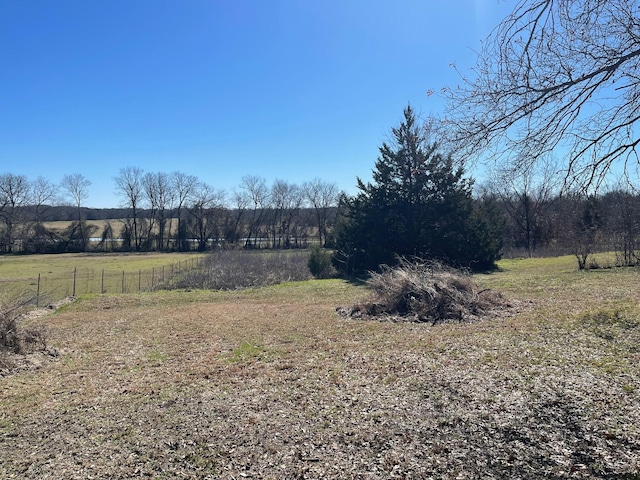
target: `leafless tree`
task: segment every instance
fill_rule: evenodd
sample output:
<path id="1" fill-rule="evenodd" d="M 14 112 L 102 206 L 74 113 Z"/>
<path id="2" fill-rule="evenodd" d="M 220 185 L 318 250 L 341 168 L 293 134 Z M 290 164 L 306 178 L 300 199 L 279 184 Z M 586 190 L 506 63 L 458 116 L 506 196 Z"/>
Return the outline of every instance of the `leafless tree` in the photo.
<path id="1" fill-rule="evenodd" d="M 82 203 L 88 198 L 90 182 L 86 177 L 78 173 L 68 174 L 63 176 L 60 186 L 67 196 L 73 203 L 76 208 L 77 218 L 77 231 L 79 231 L 81 244 L 83 249 L 86 247 L 88 241 L 82 218 Z"/>
<path id="2" fill-rule="evenodd" d="M 217 240 L 220 236 L 221 226 L 225 195 L 223 191 L 217 191 L 204 182 L 199 182 L 195 185 L 191 198 L 191 202 L 188 209 L 191 217 L 190 227 L 190 234 L 198 241 L 198 251 L 205 251 L 210 240 Z"/>
<path id="3" fill-rule="evenodd" d="M 182 210 L 187 204 L 193 194 L 198 183 L 197 177 L 182 172 L 176 171 L 171 174 L 171 184 L 173 189 L 174 203 L 176 209 L 178 222 L 177 229 L 177 246 L 178 250 L 184 251 L 189 249 L 186 236 L 186 232 L 182 220 Z M 168 233 L 170 237 L 171 232 Z"/>
<path id="4" fill-rule="evenodd" d="M 529 257 L 533 257 L 533 252 L 545 238 L 549 236 L 549 226 L 544 224 L 551 220 L 549 214 L 559 191 L 558 179 L 554 161 L 547 159 L 544 163 L 532 165 L 527 169 L 517 174 L 509 170 L 499 170 L 494 173 L 494 177 L 488 188 L 500 198 L 510 220 L 513 239 L 516 246 L 524 247 Z"/>
<path id="5" fill-rule="evenodd" d="M 276 179 L 271 188 L 270 194 L 271 204 L 271 234 L 272 248 L 289 248 L 291 244 L 290 234 L 295 220 L 303 203 L 302 191 L 297 185 L 286 182 L 287 181 Z"/>
<path id="6" fill-rule="evenodd" d="M 226 235 L 226 240 L 234 244 L 238 243 L 242 236 L 241 225 L 250 201 L 249 197 L 246 191 L 242 190 L 233 190 L 232 196 L 234 207 L 230 215 L 231 216 Z"/>
<path id="7" fill-rule="evenodd" d="M 145 203 L 148 208 L 146 215 L 146 220 L 144 236 L 144 250 L 148 251 L 151 250 L 158 218 L 157 217 L 160 206 L 160 193 L 158 190 L 157 179 L 158 175 L 154 172 L 146 172 L 141 179 L 142 188 L 144 192 L 145 199 Z M 155 246 L 158 248 L 157 241 Z"/>
<path id="8" fill-rule="evenodd" d="M 511 14 L 501 22 L 484 43 L 472 76 L 462 75 L 461 85 L 446 92 L 451 104 L 444 125 L 453 133 L 452 145 L 468 155 L 496 160 L 504 167 L 525 170 L 538 160 L 553 151 L 567 159 L 564 171 L 565 186 L 598 187 L 616 163 L 620 163 L 627 175 L 638 169 L 638 123 L 640 116 L 640 4 L 635 0 L 520 0 Z"/>
<path id="9" fill-rule="evenodd" d="M 33 216 L 33 220 L 36 224 L 41 223 L 44 219 L 45 211 L 50 207 L 58 202 L 57 189 L 55 185 L 45 178 L 39 175 L 31 184 L 31 203 L 34 209 Z"/>
<path id="10" fill-rule="evenodd" d="M 31 191 L 30 183 L 26 176 L 8 173 L 0 175 L 0 221 L 4 224 L 2 230 L 0 230 L 0 251 L 7 253 L 13 253 L 18 234 L 17 230 L 21 226 L 25 212 L 24 207 L 29 204 Z"/>
<path id="11" fill-rule="evenodd" d="M 173 207 L 174 195 L 169 175 L 162 172 L 148 172 L 143 175 L 142 181 L 147 203 L 149 207 L 146 238 L 148 243 L 148 249 L 154 248 L 152 243 L 155 237 L 155 248 L 162 251 L 165 247 L 167 232 L 168 215 Z"/>
<path id="12" fill-rule="evenodd" d="M 40 176 L 30 183 L 30 196 L 28 212 L 28 216 L 25 220 L 25 225 L 23 231 L 23 251 L 30 253 L 39 253 L 48 251 L 55 246 L 57 233 L 45 227 L 44 222 L 46 219 L 47 213 L 59 200 L 57 193 L 58 187 L 42 176 Z"/>
<path id="13" fill-rule="evenodd" d="M 565 214 L 562 231 L 558 232 L 558 240 L 567 242 L 571 251 L 578 261 L 578 269 L 583 270 L 591 265 L 596 265 L 595 261 L 587 264 L 588 258 L 601 247 L 603 232 L 603 220 L 599 198 L 595 195 L 585 195 L 581 192 L 565 195 L 564 203 L 569 207 L 569 211 L 562 212 Z"/>
<path id="14" fill-rule="evenodd" d="M 117 189 L 117 193 L 123 200 L 125 205 L 129 210 L 129 215 L 125 222 L 125 246 L 140 251 L 142 247 L 143 239 L 143 228 L 140 212 L 144 198 L 143 171 L 140 167 L 125 167 L 120 169 L 119 174 L 115 179 Z"/>
<path id="15" fill-rule="evenodd" d="M 245 191 L 252 209 L 245 245 L 246 248 L 257 247 L 260 227 L 265 214 L 265 210 L 268 206 L 270 198 L 270 194 L 269 189 L 264 178 L 252 175 L 243 176 L 241 188 Z"/>
<path id="16" fill-rule="evenodd" d="M 314 210 L 316 218 L 318 232 L 318 239 L 321 246 L 326 246 L 328 239 L 328 225 L 330 220 L 329 216 L 332 208 L 337 207 L 339 191 L 337 185 L 333 183 L 326 182 L 316 177 L 313 181 L 303 183 L 303 189 L 305 197 Z"/>
<path id="17" fill-rule="evenodd" d="M 640 196 L 627 185 L 619 183 L 603 197 L 604 212 L 602 216 L 606 219 L 607 227 L 613 249 L 616 253 L 616 264 L 625 266 L 640 265 Z"/>

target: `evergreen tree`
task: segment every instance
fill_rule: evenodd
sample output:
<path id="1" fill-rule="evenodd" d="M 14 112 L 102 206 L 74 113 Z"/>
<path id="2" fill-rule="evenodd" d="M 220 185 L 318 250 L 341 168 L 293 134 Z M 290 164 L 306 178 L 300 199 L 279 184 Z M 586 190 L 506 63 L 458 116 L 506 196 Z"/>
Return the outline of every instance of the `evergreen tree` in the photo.
<path id="1" fill-rule="evenodd" d="M 393 144 L 383 143 L 373 173 L 373 182 L 365 184 L 361 179 L 357 180 L 359 193 L 352 197 L 343 196 L 340 203 L 340 217 L 336 233 L 336 253 L 334 260 L 336 267 L 345 274 L 377 269 L 381 264 L 394 265 L 398 256 L 417 256 L 438 259 L 452 265 L 483 269 L 491 267 L 498 256 L 498 243 L 493 237 L 493 231 L 487 228 L 486 220 L 475 212 L 471 192 L 473 181 L 463 177 L 464 169 L 454 167 L 453 160 L 439 153 L 435 144 L 429 143 L 410 106 L 404 109 L 404 120 L 399 127 L 392 129 Z"/>

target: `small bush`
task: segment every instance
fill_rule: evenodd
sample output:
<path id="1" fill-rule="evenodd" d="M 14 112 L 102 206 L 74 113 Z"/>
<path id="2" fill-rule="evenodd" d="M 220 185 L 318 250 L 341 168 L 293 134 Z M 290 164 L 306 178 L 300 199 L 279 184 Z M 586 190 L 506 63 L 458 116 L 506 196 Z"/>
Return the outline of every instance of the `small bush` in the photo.
<path id="1" fill-rule="evenodd" d="M 314 277 L 319 279 L 330 278 L 332 275 L 332 255 L 327 251 L 319 246 L 315 246 L 311 251 L 307 263 L 309 270 Z"/>
<path id="2" fill-rule="evenodd" d="M 384 267 L 380 273 L 372 273 L 367 283 L 375 291 L 372 300 L 363 304 L 355 306 L 345 313 L 350 316 L 380 316 L 401 318 L 412 321 L 436 323 L 451 320 L 460 321 L 482 316 L 499 306 L 505 306 L 505 302 L 500 295 L 489 290 L 481 290 L 472 281 L 470 276 L 464 272 L 446 267 L 437 262 L 411 262 L 401 258 L 397 267 Z"/>

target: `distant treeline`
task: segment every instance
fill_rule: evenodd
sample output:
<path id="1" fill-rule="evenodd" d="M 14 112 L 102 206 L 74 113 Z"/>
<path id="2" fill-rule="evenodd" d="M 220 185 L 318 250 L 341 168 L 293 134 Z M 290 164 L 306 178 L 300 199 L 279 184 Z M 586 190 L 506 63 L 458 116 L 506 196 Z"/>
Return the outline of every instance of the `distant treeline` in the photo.
<path id="1" fill-rule="evenodd" d="M 486 189 L 481 196 L 483 202 L 488 202 L 499 210 L 504 221 L 504 252 L 506 256 L 547 256 L 563 254 L 572 254 L 576 256 L 580 269 L 598 267 L 589 260 L 591 254 L 599 252 L 615 252 L 615 265 L 624 266 L 640 265 L 640 196 L 629 188 L 612 189 L 600 195 L 570 194 L 559 195 L 543 184 L 535 188 L 509 188 L 504 185 L 500 188 Z"/>
<path id="2" fill-rule="evenodd" d="M 240 187 L 231 193 L 213 189 L 193 176 L 182 173 L 144 172 L 135 166 L 122 169 L 114 180 L 122 201 L 122 208 L 94 209 L 83 207 L 91 183 L 80 174 L 66 175 L 59 187 L 40 177 L 33 181 L 21 175 L 0 174 L 0 253 L 45 253 L 90 251 L 203 251 L 216 247 L 268 248 L 305 248 L 311 243 L 328 246 L 336 216 L 339 192 L 335 184 L 316 179 L 299 185 L 276 179 L 270 186 L 262 177 L 244 176 Z M 63 226 L 55 226 L 51 222 L 68 222 Z M 65 193 L 61 199 L 58 192 Z"/>
<path id="3" fill-rule="evenodd" d="M 122 193 L 122 208 L 93 209 L 82 206 L 83 192 L 79 192 L 73 205 L 52 204 L 53 192 L 59 189 L 40 178 L 32 182 L 24 177 L 10 174 L 0 175 L 0 253 L 31 253 L 96 251 L 202 251 L 214 248 L 305 248 L 311 244 L 331 247 L 336 223 L 342 221 L 340 193 L 335 185 L 318 179 L 299 185 L 277 180 L 269 186 L 262 177 L 244 176 L 241 187 L 230 193 L 214 190 L 193 177 L 179 173 L 169 175 L 157 173 L 147 174 L 136 168 L 122 169 L 117 181 Z M 503 231 L 503 256 L 530 256 L 574 254 L 582 268 L 588 268 L 590 254 L 603 251 L 616 251 L 616 263 L 622 265 L 640 265 L 640 196 L 631 187 L 618 187 L 598 195 L 560 193 L 549 179 L 542 181 L 502 181 L 476 188 L 474 199 L 480 211 L 489 212 Z M 68 222 L 61 227 L 49 222 Z M 68 195 L 67 202 L 75 197 Z"/>

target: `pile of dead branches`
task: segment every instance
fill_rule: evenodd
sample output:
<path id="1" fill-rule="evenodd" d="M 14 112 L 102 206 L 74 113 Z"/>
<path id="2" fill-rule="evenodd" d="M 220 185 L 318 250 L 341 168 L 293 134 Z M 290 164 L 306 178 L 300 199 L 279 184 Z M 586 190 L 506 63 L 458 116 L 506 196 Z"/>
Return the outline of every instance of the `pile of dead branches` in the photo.
<path id="1" fill-rule="evenodd" d="M 446 321 L 465 321 L 485 316 L 508 305 L 500 294 L 487 289 L 480 289 L 473 281 L 467 272 L 451 268 L 435 261 L 429 261 L 400 259 L 399 264 L 393 267 L 383 266 L 381 272 L 372 272 L 367 284 L 371 287 L 374 293 L 370 300 L 352 307 L 337 309 L 342 315 L 357 318 L 380 317 L 392 320 L 439 323 Z"/>

